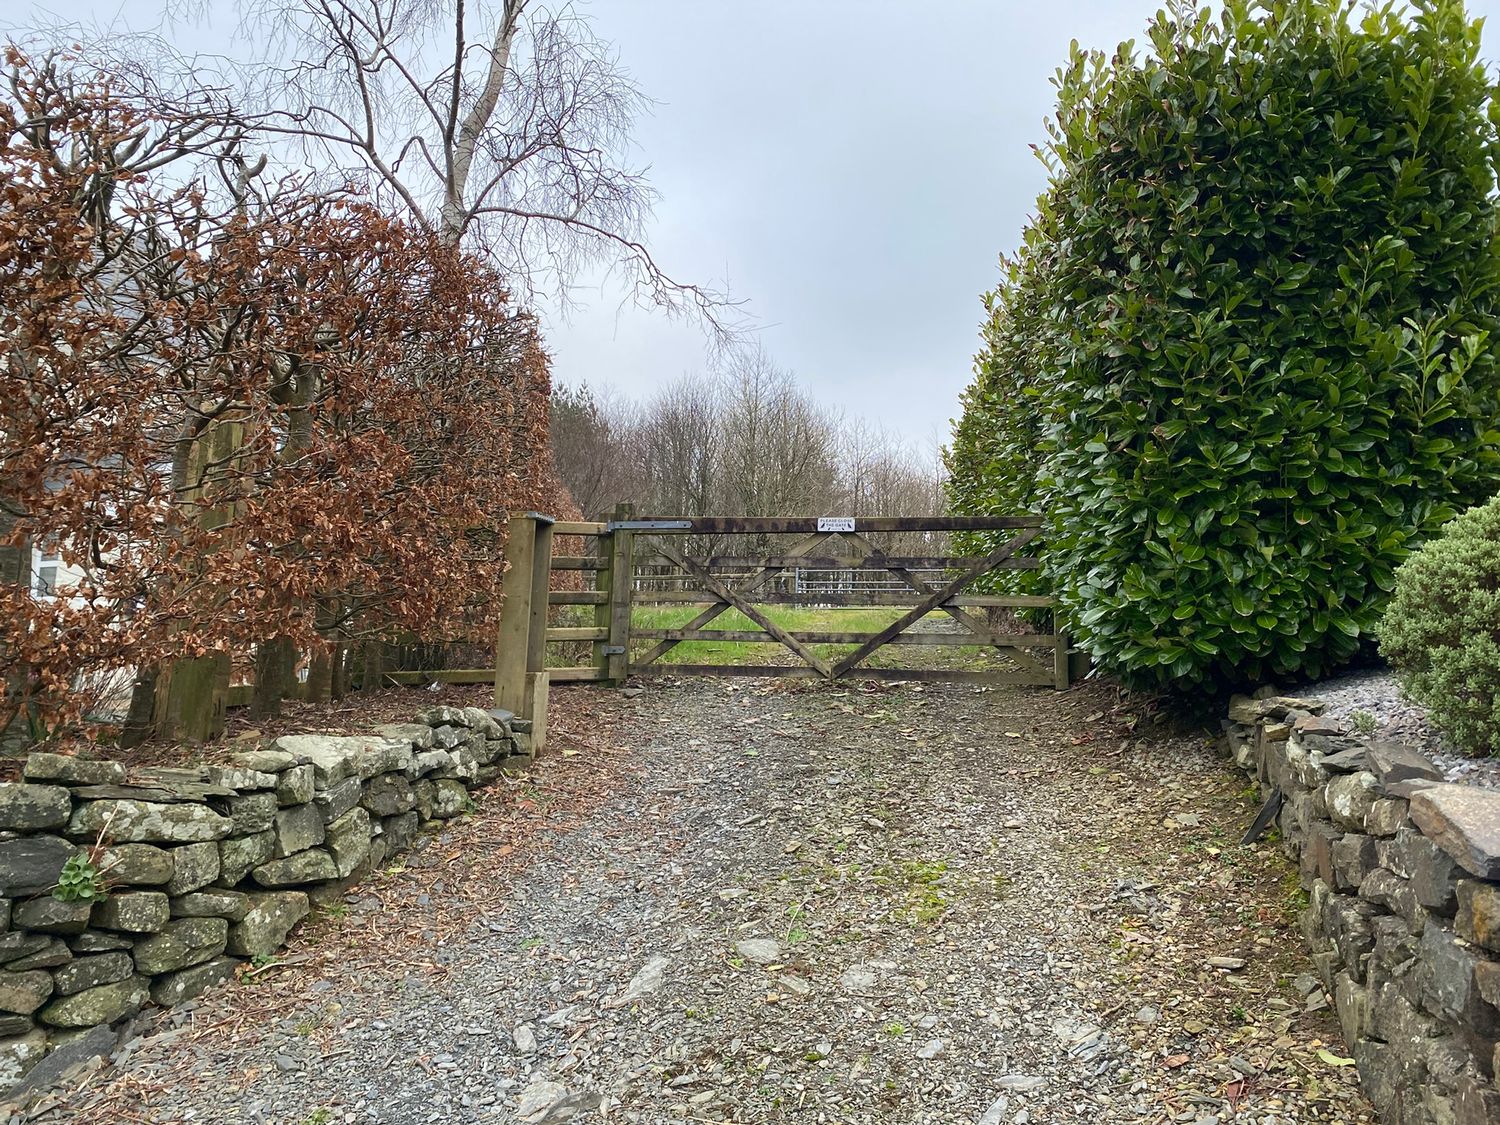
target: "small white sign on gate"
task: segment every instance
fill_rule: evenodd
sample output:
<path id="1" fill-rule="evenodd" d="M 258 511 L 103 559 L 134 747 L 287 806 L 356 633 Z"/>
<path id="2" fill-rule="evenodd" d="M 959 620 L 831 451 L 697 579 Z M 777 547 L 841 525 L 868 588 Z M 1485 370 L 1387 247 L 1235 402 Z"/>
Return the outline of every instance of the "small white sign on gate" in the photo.
<path id="1" fill-rule="evenodd" d="M 855 517 L 819 517 L 817 521 L 817 531 L 822 532 L 854 532 L 856 525 Z"/>

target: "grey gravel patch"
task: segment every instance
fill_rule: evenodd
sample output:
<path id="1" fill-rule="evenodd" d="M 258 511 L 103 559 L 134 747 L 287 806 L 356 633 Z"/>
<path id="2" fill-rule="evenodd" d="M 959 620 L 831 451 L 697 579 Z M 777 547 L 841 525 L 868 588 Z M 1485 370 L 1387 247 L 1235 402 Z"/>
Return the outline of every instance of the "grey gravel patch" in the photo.
<path id="1" fill-rule="evenodd" d="M 1130 1015 L 1159 1002 L 1155 1031 L 1167 1036 L 1179 1016 L 1169 1002 L 1118 985 L 1108 941 L 1127 910 L 1149 934 L 1168 928 L 1173 891 L 1115 864 L 1091 847 L 1105 781 L 1080 767 L 1075 744 L 1009 738 L 1034 698 L 955 687 L 783 692 L 780 685 L 702 683 L 654 687 L 620 740 L 633 773 L 597 806 L 576 815 L 560 808 L 545 851 L 483 890 L 481 911 L 465 929 L 432 932 L 412 947 L 371 951 L 397 974 L 371 978 L 358 963 L 330 968 L 333 987 L 263 1002 L 247 987 L 202 1001 L 194 1018 L 235 1032 L 134 1053 L 116 1088 L 154 1091 L 139 1125 L 195 1120 L 297 1125 L 325 1106 L 330 1122 L 363 1125 L 657 1125 L 677 1121 L 775 1125 L 1000 1125 L 1151 1122 L 1199 1065 L 1196 1090 L 1211 1098 L 1227 1080 L 1206 1048 L 1192 1065 L 1169 1071 Z M 1354 1121 L 1354 1115 L 1305 1113 L 1296 1088 L 1267 1083 L 1222 1113 L 1237 1125 Z M 1152 758 L 1138 790 L 1108 795 L 1132 806 L 1174 770 L 1208 775 L 1218 768 L 1200 740 Z M 416 856 L 409 874 L 440 903 L 444 861 Z M 572 761 L 555 765 L 548 791 L 565 793 Z M 1024 832 L 1002 827 L 1024 810 Z M 264 1006 L 240 1020 L 235 1006 Z"/>
<path id="2" fill-rule="evenodd" d="M 1474 759 L 1457 752 L 1429 722 L 1424 708 L 1405 697 L 1393 672 L 1384 669 L 1348 673 L 1298 689 L 1298 694 L 1316 697 L 1327 704 L 1323 717 L 1337 719 L 1352 731 L 1361 714 L 1372 720 L 1374 736 L 1404 743 L 1426 755 L 1443 773 L 1445 780 L 1491 788 L 1500 788 L 1500 759 Z"/>

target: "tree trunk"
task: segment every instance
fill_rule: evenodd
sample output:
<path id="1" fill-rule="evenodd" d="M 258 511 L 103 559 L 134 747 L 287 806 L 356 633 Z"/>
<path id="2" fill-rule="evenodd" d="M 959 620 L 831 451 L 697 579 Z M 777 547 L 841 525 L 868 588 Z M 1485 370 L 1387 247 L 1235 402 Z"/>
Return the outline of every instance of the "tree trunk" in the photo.
<path id="1" fill-rule="evenodd" d="M 134 748 L 148 739 L 155 730 L 155 713 L 156 691 L 159 669 L 155 664 L 138 668 L 132 688 L 131 700 L 119 739 L 119 746 L 124 749 Z"/>
<path id="2" fill-rule="evenodd" d="M 332 658 L 332 670 L 330 688 L 331 699 L 338 700 L 344 698 L 349 689 L 349 675 L 350 661 L 349 646 L 345 642 L 340 642 L 335 646 Z"/>
<path id="3" fill-rule="evenodd" d="M 333 646 L 325 646 L 314 650 L 309 659 L 309 670 L 306 688 L 306 701 L 313 703 L 328 701 L 333 696 L 334 670 L 336 651 Z"/>
<path id="4" fill-rule="evenodd" d="M 293 686 L 296 651 L 289 637 L 279 636 L 258 646 L 254 668 L 255 679 L 251 702 L 251 716 L 256 719 L 277 716 L 280 712 L 282 700 L 289 694 Z"/>

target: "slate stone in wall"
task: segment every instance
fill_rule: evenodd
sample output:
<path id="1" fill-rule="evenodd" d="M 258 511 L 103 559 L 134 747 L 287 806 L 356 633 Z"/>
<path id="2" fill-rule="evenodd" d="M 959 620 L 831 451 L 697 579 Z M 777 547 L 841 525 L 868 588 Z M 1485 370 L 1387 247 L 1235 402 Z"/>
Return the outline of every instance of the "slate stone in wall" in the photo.
<path id="1" fill-rule="evenodd" d="M 90 930 L 75 937 L 68 939 L 69 945 L 75 954 L 86 954 L 130 949 L 133 945 L 133 939 L 127 935 L 96 930 Z"/>
<path id="2" fill-rule="evenodd" d="M 416 749 L 430 749 L 433 744 L 433 732 L 430 726 L 420 723 L 398 724 L 386 724 L 373 728 L 373 733 L 397 742 L 404 741 L 409 743 Z"/>
<path id="3" fill-rule="evenodd" d="M 9 971 L 20 971 L 55 968 L 71 961 L 73 956 L 67 944 L 61 938 L 52 938 L 40 950 L 7 963 L 4 967 Z"/>
<path id="4" fill-rule="evenodd" d="M 354 807 L 328 826 L 325 845 L 333 859 L 337 877 L 344 878 L 350 876 L 369 854 L 371 842 L 369 813 L 363 808 Z"/>
<path id="5" fill-rule="evenodd" d="M 30 781 L 56 781 L 71 785 L 125 784 L 126 772 L 123 764 L 113 761 L 94 761 L 76 757 L 43 752 L 30 753 L 23 767 L 23 776 Z"/>
<path id="6" fill-rule="evenodd" d="M 469 790 L 459 781 L 448 779 L 440 779 L 432 783 L 434 790 L 431 807 L 431 816 L 439 820 L 458 816 L 470 806 Z"/>
<path id="7" fill-rule="evenodd" d="M 0 1013 L 0 1037 L 7 1038 L 26 1034 L 34 1028 L 34 1022 L 30 1017 L 7 1013 Z"/>
<path id="8" fill-rule="evenodd" d="M 68 822 L 72 809 L 72 802 L 69 790 L 62 786 L 21 783 L 0 783 L 0 829 L 29 832 L 63 827 Z"/>
<path id="9" fill-rule="evenodd" d="M 153 933 L 160 930 L 170 918 L 168 895 L 152 891 L 137 891 L 123 894 L 113 894 L 93 906 L 92 924 L 98 928 L 132 933 Z"/>
<path id="10" fill-rule="evenodd" d="M 419 818 L 415 810 L 399 815 L 385 818 L 382 822 L 383 835 L 386 841 L 389 855 L 409 850 L 416 838 Z"/>
<path id="11" fill-rule="evenodd" d="M 227 802 L 228 811 L 233 825 L 233 836 L 248 835 L 272 828 L 279 805 L 276 794 L 271 791 L 261 791 L 230 798 Z M 271 790 L 276 786 L 276 775 L 262 775 L 271 780 Z"/>
<path id="12" fill-rule="evenodd" d="M 230 755 L 229 760 L 236 767 L 262 773 L 279 774 L 294 767 L 298 764 L 296 756 L 283 750 L 254 750 L 240 752 Z"/>
<path id="13" fill-rule="evenodd" d="M 1362 899 L 1380 906 L 1401 919 L 1413 935 L 1420 934 L 1425 926 L 1427 917 L 1408 881 L 1385 868 L 1378 868 L 1367 876 L 1361 885 L 1359 894 Z"/>
<path id="14" fill-rule="evenodd" d="M 498 722 L 486 710 L 471 706 L 463 708 L 463 714 L 469 730 L 475 733 L 482 738 L 500 738 L 506 733 Z"/>
<path id="15" fill-rule="evenodd" d="M 1457 908 L 1456 888 L 1462 873 L 1450 856 L 1431 841 L 1416 833 L 1407 831 L 1397 835 L 1397 848 L 1403 853 L 1411 885 L 1419 903 L 1429 910 L 1444 916 L 1452 916 Z"/>
<path id="16" fill-rule="evenodd" d="M 1382 795 L 1378 782 L 1373 774 L 1362 771 L 1335 777 L 1329 782 L 1325 790 L 1329 815 L 1338 826 L 1346 830 L 1362 832 L 1366 831 L 1368 814 L 1376 801 Z"/>
<path id="17" fill-rule="evenodd" d="M 1430 1012 L 1466 1026 L 1491 1039 L 1500 1038 L 1500 1012 L 1482 1001 L 1476 976 L 1476 966 L 1481 959 L 1478 954 L 1458 943 L 1454 934 L 1434 922 L 1429 922 L 1422 936 L 1413 977 L 1421 1005 Z"/>
<path id="18" fill-rule="evenodd" d="M 225 840 L 219 844 L 220 872 L 217 882 L 221 885 L 231 887 L 242 881 L 253 868 L 271 859 L 275 850 L 276 835 L 273 829 L 250 836 Z"/>
<path id="19" fill-rule="evenodd" d="M 232 766 L 208 766 L 206 772 L 208 781 L 243 794 L 264 790 L 273 790 L 277 783 L 277 776 L 275 772 L 255 770 Z"/>
<path id="20" fill-rule="evenodd" d="M 0 936 L 0 964 L 7 964 L 19 958 L 30 955 L 46 947 L 50 940 L 47 935 L 20 931 L 14 931 Z"/>
<path id="21" fill-rule="evenodd" d="M 1368 754 L 1370 769 L 1384 786 L 1401 782 L 1419 780 L 1442 781 L 1441 771 L 1426 757 L 1401 743 L 1381 740 L 1374 740 L 1369 743 Z"/>
<path id="22" fill-rule="evenodd" d="M 305 893 L 294 891 L 250 894 L 251 907 L 244 919 L 230 928 L 226 950 L 232 954 L 250 958 L 269 955 L 282 945 L 291 929 L 307 915 L 309 908 L 309 901 Z"/>
<path id="23" fill-rule="evenodd" d="M 1363 978 L 1367 959 L 1374 946 L 1374 935 L 1370 924 L 1375 912 L 1370 903 L 1347 895 L 1334 895 L 1329 901 L 1329 908 L 1325 921 L 1329 934 L 1346 968 L 1356 977 Z"/>
<path id="24" fill-rule="evenodd" d="M 1341 1029 L 1346 1043 L 1355 1043 L 1360 1039 L 1368 1020 L 1366 990 L 1355 981 L 1348 972 L 1341 972 L 1335 975 L 1335 986 L 1333 992 L 1335 1010 L 1340 1022 Z"/>
<path id="25" fill-rule="evenodd" d="M 1455 1107 L 1455 1125 L 1489 1125 L 1500 1120 L 1500 1091 L 1472 1078 L 1467 1078 L 1460 1084 L 1459 1093 Z"/>
<path id="26" fill-rule="evenodd" d="M 325 823 L 316 805 L 310 804 L 283 809 L 275 815 L 275 844 L 273 855 L 277 858 L 284 858 L 322 843 L 325 835 Z"/>
<path id="27" fill-rule="evenodd" d="M 292 735 L 276 739 L 275 748 L 289 753 L 313 767 L 317 788 L 325 788 L 353 775 L 347 752 L 343 746 L 344 739 L 323 735 Z"/>
<path id="28" fill-rule="evenodd" d="M 55 885 L 67 860 L 82 849 L 59 838 L 51 836 L 33 836 L 0 841 L 0 894 L 10 898 L 50 891 Z"/>
<path id="29" fill-rule="evenodd" d="M 54 988 L 52 975 L 45 971 L 36 970 L 16 973 L 0 972 L 0 1010 L 21 1015 L 29 1015 L 37 1010 L 52 995 Z"/>
<path id="30" fill-rule="evenodd" d="M 366 744 L 356 753 L 354 761 L 355 774 L 362 780 L 367 780 L 383 773 L 403 771 L 413 756 L 413 748 L 409 739 L 389 739 L 376 736 L 368 736 L 361 740 Z"/>
<path id="31" fill-rule="evenodd" d="M 1374 837 L 1358 833 L 1347 833 L 1332 844 L 1332 861 L 1335 877 L 1334 885 L 1341 890 L 1357 892 L 1365 877 L 1380 865 Z"/>
<path id="32" fill-rule="evenodd" d="M 400 774 L 390 773 L 375 777 L 365 786 L 361 802 L 362 806 L 374 815 L 382 817 L 395 816 L 411 810 L 415 805 L 415 797 L 410 780 Z"/>
<path id="33" fill-rule="evenodd" d="M 458 728 L 448 725 L 443 725 L 433 729 L 433 749 L 450 750 L 455 749 L 464 744 L 466 733 Z"/>
<path id="34" fill-rule="evenodd" d="M 1492 951 L 1500 952 L 1500 887 L 1475 880 L 1462 880 L 1457 889 L 1458 905 L 1456 915 L 1456 931 L 1466 940 Z"/>
<path id="35" fill-rule="evenodd" d="M 183 969 L 207 961 L 224 953 L 230 924 L 226 919 L 215 917 L 191 917 L 171 921 L 157 934 L 136 943 L 133 954 L 136 967 L 140 973 L 150 976 Z"/>
<path id="36" fill-rule="evenodd" d="M 453 765 L 453 758 L 447 749 L 435 749 L 414 754 L 406 769 L 407 777 L 415 781 L 429 775 L 451 770 Z"/>
<path id="37" fill-rule="evenodd" d="M 1333 853 L 1334 844 L 1343 835 L 1326 822 L 1316 821 L 1306 827 L 1300 860 L 1300 865 L 1305 881 L 1320 879 L 1332 886 L 1337 884 L 1334 870 Z"/>
<path id="38" fill-rule="evenodd" d="M 98 867 L 109 885 L 131 885 L 156 886 L 169 882 L 174 875 L 175 859 L 172 851 L 151 844 L 131 843 L 109 848 L 102 853 Z M 213 843 L 206 847 L 215 848 Z"/>
<path id="39" fill-rule="evenodd" d="M 13 912 L 13 922 L 17 928 L 47 933 L 68 934 L 78 934 L 87 928 L 92 907 L 92 902 L 65 902 L 48 894 L 16 903 Z"/>
<path id="40" fill-rule="evenodd" d="M 314 801 L 324 823 L 328 824 L 341 817 L 360 802 L 363 787 L 359 778 L 354 777 L 345 780 L 316 795 Z"/>
<path id="41" fill-rule="evenodd" d="M 206 805 L 188 802 L 168 804 L 125 799 L 92 800 L 76 810 L 68 823 L 68 833 L 93 840 L 105 829 L 113 840 L 124 842 L 166 843 L 217 840 L 229 835 L 233 823 Z"/>
<path id="42" fill-rule="evenodd" d="M 234 957 L 218 956 L 202 964 L 158 977 L 152 982 L 150 990 L 151 999 L 160 1006 L 167 1007 L 195 998 L 207 990 L 231 979 L 239 962 Z"/>
<path id="43" fill-rule="evenodd" d="M 221 843 L 209 842 L 186 845 L 173 849 L 171 853 L 174 863 L 173 873 L 165 888 L 168 895 L 180 895 L 192 892 L 213 883 L 219 877 L 221 869 L 221 851 L 230 841 Z"/>
<path id="44" fill-rule="evenodd" d="M 1413 793 L 1410 803 L 1410 817 L 1423 834 L 1454 858 L 1466 870 L 1485 879 L 1500 879 L 1500 792 L 1459 784 L 1433 784 Z"/>
<path id="45" fill-rule="evenodd" d="M 1371 956 L 1371 979 L 1388 979 L 1404 968 L 1416 954 L 1417 942 L 1406 920 L 1392 915 L 1381 915 L 1372 919 L 1371 926 L 1374 937 L 1374 946 Z"/>
<path id="46" fill-rule="evenodd" d="M 274 859 L 253 869 L 250 876 L 261 886 L 272 888 L 286 887 L 335 879 L 339 875 L 332 854 L 322 848 L 309 848 L 284 858 Z"/>
<path id="47" fill-rule="evenodd" d="M 138 1011 L 149 998 L 148 983 L 144 978 L 133 976 L 118 982 L 102 985 L 54 1000 L 37 1014 L 40 1021 L 50 1026 L 64 1028 L 85 1028 L 100 1024 L 108 1024 Z"/>
<path id="48" fill-rule="evenodd" d="M 275 791 L 278 803 L 282 807 L 308 803 L 312 801 L 315 795 L 315 771 L 311 765 L 298 765 L 281 773 Z"/>
<path id="49" fill-rule="evenodd" d="M 237 922 L 243 919 L 250 909 L 249 896 L 243 892 L 225 889 L 197 891 L 172 899 L 170 905 L 171 917 L 218 917 Z"/>
<path id="50" fill-rule="evenodd" d="M 1371 835 L 1384 838 L 1393 837 L 1404 828 L 1411 828 L 1411 822 L 1407 812 L 1408 801 L 1402 799 L 1385 797 L 1375 800 L 1367 817 L 1367 827 Z"/>
<path id="51" fill-rule="evenodd" d="M 66 996 L 91 988 L 124 980 L 134 972 L 134 963 L 129 952 L 117 951 L 77 958 L 53 973 L 56 994 Z"/>
<path id="52" fill-rule="evenodd" d="M 468 721 L 464 708 L 444 705 L 430 708 L 418 714 L 416 718 L 417 722 L 434 728 L 445 725 L 454 726 L 466 726 Z"/>
<path id="53" fill-rule="evenodd" d="M 0 1041 L 0 1089 L 7 1089 L 16 1085 L 24 1078 L 41 1062 L 47 1047 L 47 1037 L 43 1030 L 35 1030 L 19 1036 Z"/>

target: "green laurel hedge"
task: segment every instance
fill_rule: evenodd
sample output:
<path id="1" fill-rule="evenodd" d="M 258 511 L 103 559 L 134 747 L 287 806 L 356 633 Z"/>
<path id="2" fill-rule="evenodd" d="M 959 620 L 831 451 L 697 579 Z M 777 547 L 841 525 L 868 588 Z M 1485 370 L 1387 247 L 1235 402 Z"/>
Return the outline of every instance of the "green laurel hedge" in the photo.
<path id="1" fill-rule="evenodd" d="M 1430 721 L 1466 753 L 1500 755 L 1500 501 L 1498 497 L 1457 517 L 1396 571 L 1396 588 L 1382 622 L 1380 648 L 1395 669 L 1407 694 L 1427 710 Z"/>
<path id="2" fill-rule="evenodd" d="M 1499 149 L 1476 26 L 1456 0 L 1423 0 L 1405 19 L 1384 8 L 1353 21 L 1337 0 L 1268 0 L 1152 22 L 1149 54 L 1124 44 L 1112 57 L 1077 50 L 1058 76 L 1059 102 L 1044 154 L 1051 181 L 998 289 L 988 297 L 983 346 L 948 456 L 951 506 L 959 513 L 1044 511 L 1049 526 L 1040 581 L 1058 597 L 1064 621 L 1100 664 L 1138 686 L 1211 684 L 1326 671 L 1349 659 L 1376 627 L 1398 567 L 1414 546 L 1460 509 L 1494 492 L 1500 472 L 1495 173 Z"/>

